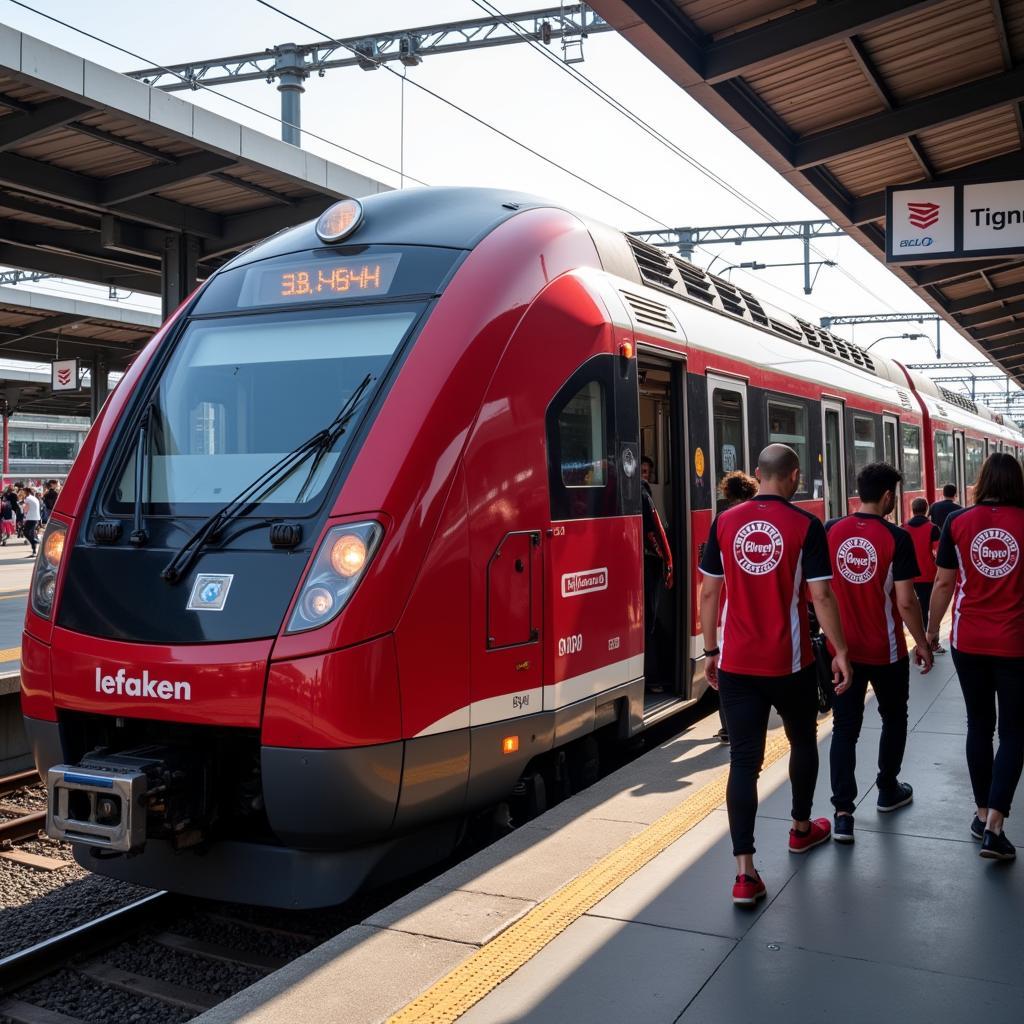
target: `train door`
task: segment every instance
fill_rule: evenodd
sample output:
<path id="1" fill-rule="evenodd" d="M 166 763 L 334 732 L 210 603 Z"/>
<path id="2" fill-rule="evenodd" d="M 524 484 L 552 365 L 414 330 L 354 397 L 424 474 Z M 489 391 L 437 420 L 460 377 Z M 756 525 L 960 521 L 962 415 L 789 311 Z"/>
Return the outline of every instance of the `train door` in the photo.
<path id="1" fill-rule="evenodd" d="M 899 444 L 899 422 L 897 416 L 890 414 L 883 414 L 883 458 L 885 462 L 898 470 L 902 471 L 901 451 Z M 896 504 L 891 517 L 896 524 L 903 522 L 902 487 L 897 485 Z"/>
<path id="2" fill-rule="evenodd" d="M 722 500 L 718 491 L 718 484 L 726 474 L 737 470 L 750 472 L 747 388 L 746 382 L 708 372 L 708 406 L 710 413 L 710 432 L 712 440 L 710 455 L 710 469 L 715 510 L 721 512 Z"/>
<path id="3" fill-rule="evenodd" d="M 841 402 L 834 400 L 823 400 L 822 405 L 823 426 L 824 496 L 826 521 L 847 514 L 847 500 L 845 490 L 845 441 L 843 425 L 844 406 Z"/>
<path id="4" fill-rule="evenodd" d="M 958 492 L 958 499 L 962 502 L 966 502 L 965 457 L 965 446 L 964 433 L 957 430 L 954 434 L 954 459 L 955 481 Z"/>
<path id="5" fill-rule="evenodd" d="M 643 555 L 645 643 L 644 671 L 645 681 L 645 718 L 686 696 L 689 682 L 683 669 L 690 661 L 682 655 L 689 613 L 687 582 L 690 577 L 686 563 L 688 518 L 685 496 L 685 468 L 687 464 L 683 439 L 683 363 L 641 351 L 638 362 L 641 457 L 655 507 L 662 521 L 672 555 L 674 575 L 672 589 L 666 588 L 662 563 L 645 539 Z"/>

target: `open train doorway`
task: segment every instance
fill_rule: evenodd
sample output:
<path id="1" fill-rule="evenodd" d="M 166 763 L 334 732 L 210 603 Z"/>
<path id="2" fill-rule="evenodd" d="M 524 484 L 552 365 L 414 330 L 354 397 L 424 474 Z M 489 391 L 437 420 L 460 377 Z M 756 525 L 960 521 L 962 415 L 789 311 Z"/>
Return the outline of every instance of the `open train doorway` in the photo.
<path id="1" fill-rule="evenodd" d="M 686 582 L 689 577 L 686 536 L 688 519 L 685 495 L 685 457 L 683 399 L 684 363 L 641 352 L 638 361 L 640 439 L 642 472 L 653 509 L 648 508 L 644 515 L 645 719 L 669 710 L 687 696 L 688 683 L 683 670 L 689 660 L 683 658 L 684 625 L 688 615 Z M 666 544 L 671 557 L 671 578 L 668 572 L 668 560 L 659 549 Z M 663 527 L 664 541 L 660 539 L 658 523 Z"/>

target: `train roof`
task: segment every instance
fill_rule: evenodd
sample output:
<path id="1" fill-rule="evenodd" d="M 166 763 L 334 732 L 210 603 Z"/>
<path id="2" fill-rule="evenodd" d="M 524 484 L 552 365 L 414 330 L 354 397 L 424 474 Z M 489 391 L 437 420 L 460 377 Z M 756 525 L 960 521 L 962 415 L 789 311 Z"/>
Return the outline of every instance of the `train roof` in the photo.
<path id="1" fill-rule="evenodd" d="M 591 231 L 605 271 L 774 335 L 790 343 L 879 378 L 899 388 L 907 387 L 907 371 L 894 361 L 865 351 L 851 342 L 759 298 L 751 292 L 674 255 L 588 217 L 577 214 Z M 386 192 L 363 198 L 364 220 L 357 233 L 359 245 L 386 244 L 416 245 L 469 250 L 504 222 L 526 210 L 545 208 L 562 209 L 556 204 L 526 193 L 491 188 L 429 187 Z M 964 420 L 967 425 L 1018 438 L 1022 436 L 1000 416 L 965 397 L 940 387 L 921 374 L 910 373 L 915 390 L 931 399 L 930 411 L 949 419 Z M 277 233 L 240 254 L 223 269 L 233 268 L 291 252 L 322 247 L 313 220 Z M 633 308 L 641 325 L 645 316 Z"/>

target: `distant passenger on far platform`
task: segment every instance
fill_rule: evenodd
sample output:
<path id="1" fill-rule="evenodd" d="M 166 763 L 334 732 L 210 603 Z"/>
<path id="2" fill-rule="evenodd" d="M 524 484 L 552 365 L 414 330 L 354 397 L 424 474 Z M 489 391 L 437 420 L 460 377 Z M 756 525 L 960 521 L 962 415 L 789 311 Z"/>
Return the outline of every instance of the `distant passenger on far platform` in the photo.
<path id="1" fill-rule="evenodd" d="M 910 535 L 913 542 L 920 573 L 914 580 L 914 589 L 920 605 L 925 628 L 927 631 L 930 600 L 936 572 L 935 555 L 941 530 L 928 517 L 928 504 L 925 498 L 917 498 L 912 501 L 911 509 L 913 517 L 905 524 L 905 528 Z M 932 648 L 933 654 L 943 654 L 947 652 L 937 638 Z"/>
<path id="2" fill-rule="evenodd" d="M 987 859 L 1014 860 L 1016 850 L 1003 831 L 1024 764 L 1024 517 L 1024 472 L 1010 453 L 993 453 L 985 460 L 975 486 L 973 506 L 950 514 L 943 527 L 937 555 L 937 572 L 930 606 L 928 639 L 933 640 L 956 588 L 950 646 L 967 709 L 966 756 L 977 809 L 969 830 L 982 844 L 980 856 Z M 993 738 L 998 723 L 999 748 L 993 757 Z"/>
<path id="3" fill-rule="evenodd" d="M 754 497 L 758 491 L 758 480 L 739 470 L 735 470 L 724 475 L 719 484 L 719 491 L 722 501 L 722 510 L 733 506 Z M 719 703 L 719 712 L 721 727 L 716 737 L 723 743 L 729 743 L 728 731 L 723 710 Z M 727 598 L 723 590 L 723 605 Z M 721 625 L 721 615 L 719 615 L 719 625 Z"/>
<path id="4" fill-rule="evenodd" d="M 24 501 L 24 529 L 25 537 L 31 546 L 31 552 L 29 557 L 34 557 L 36 553 L 37 543 L 36 533 L 41 516 L 40 509 L 40 504 L 33 487 L 26 487 Z"/>
<path id="5" fill-rule="evenodd" d="M 962 506 L 956 502 L 957 492 L 956 486 L 950 482 L 943 486 L 943 499 L 934 503 L 929 510 L 929 516 L 934 524 L 941 530 L 947 517 L 953 512 L 959 510 Z"/>
<path id="6" fill-rule="evenodd" d="M 933 655 L 928 645 L 913 581 L 919 574 L 913 542 L 906 531 L 886 520 L 896 506 L 901 473 L 885 462 L 866 465 L 856 478 L 861 510 L 825 524 L 834 573 L 834 588 L 854 670 L 851 688 L 835 698 L 830 759 L 835 841 L 853 843 L 856 802 L 856 746 L 861 731 L 868 683 L 873 688 L 882 725 L 878 748 L 877 811 L 885 813 L 912 803 L 913 787 L 898 779 L 906 746 L 909 692 L 909 660 L 903 627 L 905 622 L 915 641 L 915 662 L 927 673 L 933 665 Z"/>
<path id="7" fill-rule="evenodd" d="M 712 524 L 700 568 L 704 576 L 700 606 L 707 680 L 718 690 L 730 737 L 730 770 L 727 788 L 727 808 L 737 872 L 732 898 L 736 905 L 753 905 L 767 894 L 765 885 L 754 866 L 754 828 L 758 804 L 757 781 L 764 759 L 769 718 L 773 705 L 782 718 L 790 748 L 789 774 L 792 788 L 792 825 L 789 835 L 789 852 L 801 854 L 828 840 L 831 830 L 828 818 L 810 819 L 818 769 L 817 728 L 817 681 L 810 641 L 804 586 L 807 582 L 819 623 L 837 651 L 832 664 L 836 693 L 844 692 L 853 678 L 837 604 L 829 582 L 832 574 L 824 528 L 820 520 L 790 502 L 799 485 L 800 469 L 798 453 L 784 444 L 771 444 L 762 451 L 758 460 L 759 495 L 720 513 Z M 718 611 L 724 584 L 729 597 L 718 648 Z"/>

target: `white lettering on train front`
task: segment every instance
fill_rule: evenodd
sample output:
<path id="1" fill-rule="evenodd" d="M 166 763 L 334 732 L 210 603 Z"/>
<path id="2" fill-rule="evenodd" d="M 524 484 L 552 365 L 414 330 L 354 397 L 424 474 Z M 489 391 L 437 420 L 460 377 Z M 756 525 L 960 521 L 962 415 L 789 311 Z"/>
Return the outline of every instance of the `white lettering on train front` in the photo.
<path id="1" fill-rule="evenodd" d="M 566 637 L 559 638 L 558 647 L 558 653 L 559 657 L 582 652 L 583 638 L 582 634 L 576 634 Z"/>
<path id="2" fill-rule="evenodd" d="M 113 675 L 104 675 L 98 666 L 95 670 L 95 691 L 101 694 L 164 700 L 191 701 L 191 684 L 187 681 L 173 681 L 150 676 L 149 671 L 144 669 L 140 677 L 129 676 L 125 668 L 121 668 Z"/>

